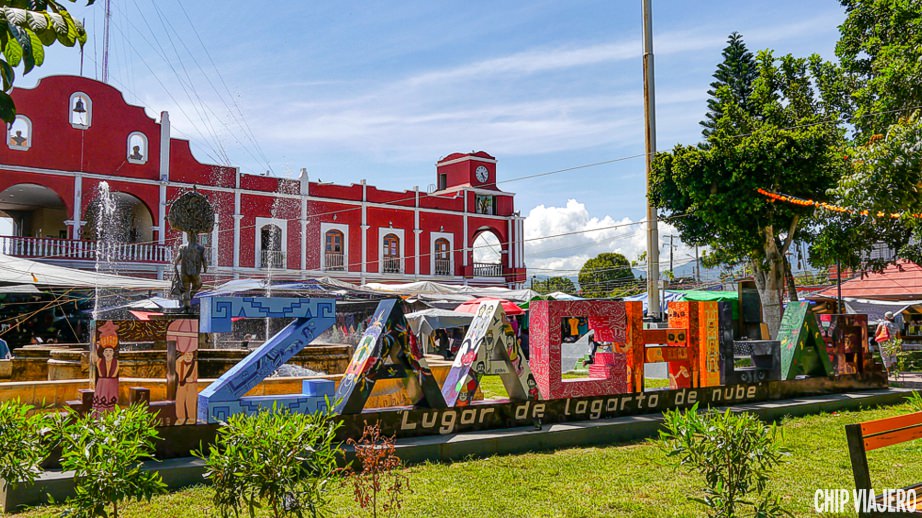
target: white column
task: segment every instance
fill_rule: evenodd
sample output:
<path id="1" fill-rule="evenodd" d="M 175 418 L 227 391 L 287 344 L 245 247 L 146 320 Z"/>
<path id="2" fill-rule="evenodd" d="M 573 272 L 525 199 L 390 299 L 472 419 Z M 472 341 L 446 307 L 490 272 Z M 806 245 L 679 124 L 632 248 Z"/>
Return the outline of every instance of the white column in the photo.
<path id="1" fill-rule="evenodd" d="M 464 204 L 463 227 L 463 266 L 468 266 L 469 241 L 468 234 L 468 191 L 464 190 Z"/>
<path id="2" fill-rule="evenodd" d="M 74 193 L 72 219 L 72 234 L 71 238 L 77 240 L 81 238 L 82 218 L 82 175 L 78 172 L 74 178 Z"/>
<path id="3" fill-rule="evenodd" d="M 234 278 L 239 278 L 240 257 L 241 237 L 241 221 L 243 217 L 241 210 L 240 175 L 240 170 L 236 168 L 235 175 L 234 210 L 233 218 L 234 218 L 234 242 L 233 262 Z"/>
<path id="4" fill-rule="evenodd" d="M 517 219 L 517 223 L 518 231 L 517 229 L 518 241 L 518 255 L 517 266 L 521 268 L 521 267 L 525 267 L 525 256 L 524 249 L 525 245 L 524 232 L 524 219 L 520 215 Z"/>
<path id="5" fill-rule="evenodd" d="M 367 266 L 367 231 L 369 227 L 367 223 L 367 188 L 365 179 L 361 179 L 362 191 L 361 220 L 361 284 L 365 284 L 366 280 Z M 347 257 L 345 261 L 349 261 Z"/>
<path id="6" fill-rule="evenodd" d="M 171 136 L 171 126 L 168 111 L 162 111 L 160 125 L 160 138 L 159 161 L 160 185 L 158 213 L 159 222 L 158 229 L 158 244 L 165 244 L 166 213 L 167 193 L 166 188 L 170 179 L 170 158 Z"/>
<path id="7" fill-rule="evenodd" d="M 414 269 L 414 277 L 418 279 L 420 272 L 420 235 L 422 231 L 420 227 L 420 213 L 419 209 L 420 201 L 419 187 L 414 185 L 415 195 L 414 222 L 414 242 L 415 246 Z"/>
<path id="8" fill-rule="evenodd" d="M 308 239 L 307 235 L 308 219 L 309 176 L 306 168 L 302 168 L 299 175 L 300 183 L 301 205 L 301 261 L 300 266 L 302 279 L 306 275 L 305 272 L 307 269 L 307 253 Z"/>
<path id="9" fill-rule="evenodd" d="M 513 261 L 514 257 L 514 249 L 516 241 L 513 231 L 514 216 L 507 219 L 507 241 L 505 249 L 507 252 L 507 262 L 509 267 L 512 268 L 514 265 Z"/>

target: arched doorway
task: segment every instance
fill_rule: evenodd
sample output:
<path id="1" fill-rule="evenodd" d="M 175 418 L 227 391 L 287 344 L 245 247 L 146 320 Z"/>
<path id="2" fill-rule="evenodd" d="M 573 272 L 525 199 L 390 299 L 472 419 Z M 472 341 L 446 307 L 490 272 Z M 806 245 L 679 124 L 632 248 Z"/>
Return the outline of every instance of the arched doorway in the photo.
<path id="1" fill-rule="evenodd" d="M 502 259 L 504 252 L 501 241 L 491 229 L 482 229 L 476 236 L 472 246 L 474 277 L 503 277 Z"/>
<path id="2" fill-rule="evenodd" d="M 152 213 L 143 201 L 133 195 L 122 192 L 112 192 L 106 200 L 102 193 L 96 195 L 87 206 L 84 216 L 85 223 L 82 228 L 82 238 L 91 241 L 104 240 L 117 243 L 152 243 L 154 222 Z"/>

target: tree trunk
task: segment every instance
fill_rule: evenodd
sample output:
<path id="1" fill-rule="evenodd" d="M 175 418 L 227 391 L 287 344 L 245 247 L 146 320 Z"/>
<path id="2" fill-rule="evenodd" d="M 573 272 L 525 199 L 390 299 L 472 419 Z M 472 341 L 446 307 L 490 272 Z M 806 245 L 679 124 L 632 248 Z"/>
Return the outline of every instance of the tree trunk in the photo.
<path id="1" fill-rule="evenodd" d="M 759 293 L 762 306 L 762 317 L 768 328 L 771 338 L 776 337 L 780 326 L 781 316 L 781 288 L 783 284 L 783 269 L 774 267 L 775 273 L 772 268 L 767 269 L 753 260 L 754 279 Z"/>
<path id="2" fill-rule="evenodd" d="M 793 302 L 799 300 L 796 289 L 796 285 L 792 270 L 791 264 L 785 255 L 785 276 L 787 285 L 787 289 L 789 296 L 789 300 Z"/>

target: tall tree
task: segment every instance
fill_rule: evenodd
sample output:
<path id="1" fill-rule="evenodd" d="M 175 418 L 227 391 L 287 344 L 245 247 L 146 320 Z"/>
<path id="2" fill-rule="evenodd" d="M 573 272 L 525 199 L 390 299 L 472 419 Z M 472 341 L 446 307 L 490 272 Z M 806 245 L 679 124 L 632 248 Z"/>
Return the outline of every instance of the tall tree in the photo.
<path id="1" fill-rule="evenodd" d="M 840 27 L 840 38 L 836 46 L 836 54 L 850 82 L 844 93 L 850 94 L 855 106 L 854 125 L 860 130 L 859 139 L 865 142 L 874 134 L 885 134 L 889 126 L 922 107 L 922 8 L 918 1 L 896 0 L 839 0 L 846 10 L 846 19 Z"/>
<path id="2" fill-rule="evenodd" d="M 742 35 L 737 32 L 733 32 L 729 35 L 726 46 L 722 52 L 723 60 L 718 66 L 713 76 L 714 80 L 710 85 L 711 89 L 707 92 L 709 96 L 707 103 L 708 111 L 700 125 L 704 128 L 702 132 L 706 138 L 716 130 L 718 121 L 724 116 L 724 104 L 728 99 L 744 110 L 748 110 L 748 100 L 752 92 L 752 84 L 757 75 L 755 59 L 744 43 Z M 717 94 L 723 87 L 727 89 L 721 96 Z"/>
<path id="3" fill-rule="evenodd" d="M 0 80 L 2 87 L 0 94 L 0 119 L 9 124 L 15 120 L 15 106 L 9 94 L 15 82 L 15 68 L 22 64 L 24 74 L 28 74 L 35 66 L 41 66 L 44 60 L 44 47 L 53 45 L 55 41 L 72 48 L 77 42 L 82 46 L 88 37 L 81 23 L 73 19 L 59 0 L 0 0 L 2 11 L 2 28 L 0 28 L 0 46 L 3 56 L 0 60 Z M 95 0 L 87 0 L 87 5 L 91 5 Z"/>
<path id="4" fill-rule="evenodd" d="M 852 145 L 843 155 L 849 166 L 832 193 L 834 202 L 853 210 L 845 214 L 828 214 L 811 247 L 811 264 L 840 263 L 843 267 L 862 270 L 881 270 L 888 262 L 888 258 L 873 257 L 871 250 L 878 243 L 884 243 L 901 257 L 922 262 L 922 230 L 920 220 L 909 215 L 922 213 L 922 166 L 918 151 L 922 145 L 922 120 L 918 115 L 922 106 L 922 14 L 922 5 L 916 1 L 894 0 L 840 0 L 846 11 L 846 19 L 840 26 L 840 37 L 835 50 L 842 68 L 840 77 L 823 85 L 829 99 L 837 98 L 844 111 L 852 113 L 851 121 L 856 129 Z M 891 214 L 904 214 L 900 219 L 891 218 Z"/>
<path id="5" fill-rule="evenodd" d="M 577 291 L 576 286 L 570 278 L 558 276 L 550 277 L 542 281 L 532 282 L 532 290 L 542 294 L 546 294 L 556 292 L 560 292 L 572 295 L 576 295 Z"/>
<path id="6" fill-rule="evenodd" d="M 621 253 L 602 253 L 584 263 L 579 273 L 578 278 L 581 292 L 584 297 L 608 297 L 613 290 L 624 284 L 634 280 L 634 276 L 630 263 Z"/>
<path id="7" fill-rule="evenodd" d="M 833 187 L 843 167 L 841 152 L 843 133 L 837 126 L 823 122 L 837 117 L 817 94 L 817 84 L 825 79 L 826 69 L 819 57 L 798 58 L 788 55 L 776 59 L 770 51 L 761 51 L 756 58 L 757 76 L 745 106 L 735 100 L 728 86 L 719 87 L 716 94 L 723 103 L 723 113 L 705 143 L 693 146 L 678 145 L 670 152 L 659 153 L 655 159 L 651 184 L 651 199 L 679 231 L 684 243 L 709 246 L 708 260 L 727 264 L 748 263 L 759 290 L 765 320 L 773 336 L 777 333 L 781 316 L 781 297 L 787 269 L 785 255 L 797 234 L 813 213 L 811 208 L 770 202 L 755 192 L 761 188 L 813 199 L 826 199 L 826 191 Z"/>

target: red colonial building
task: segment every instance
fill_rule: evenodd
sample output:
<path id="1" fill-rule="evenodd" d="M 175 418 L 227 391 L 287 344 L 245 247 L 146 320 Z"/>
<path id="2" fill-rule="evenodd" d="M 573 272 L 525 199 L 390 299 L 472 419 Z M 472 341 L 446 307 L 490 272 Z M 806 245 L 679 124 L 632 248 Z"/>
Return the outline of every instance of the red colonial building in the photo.
<path id="1" fill-rule="evenodd" d="M 525 280 L 523 218 L 515 211 L 513 194 L 496 189 L 497 160 L 485 152 L 455 153 L 437 161 L 435 185 L 427 190 L 387 191 L 361 182 L 347 186 L 311 181 L 303 168 L 298 179 L 243 173 L 239 168 L 204 164 L 193 157 L 188 141 L 172 137 L 168 112 L 162 112 L 159 121 L 149 118 L 142 107 L 129 105 L 117 88 L 85 77 L 57 76 L 43 78 L 35 88 L 13 90 L 18 115 L 0 150 L 0 215 L 14 220 L 12 235 L 0 236 L 0 252 L 80 268 L 95 268 L 97 230 L 101 223 L 95 199 L 103 181 L 117 203 L 116 226 L 123 230 L 115 246 L 120 271 L 137 275 L 168 277 L 173 250 L 181 244 L 181 235 L 170 228 L 166 216 L 170 202 L 185 190 L 196 188 L 211 199 L 217 213 L 214 233 L 202 239 L 211 256 L 209 274 L 219 279 L 272 275 L 276 278 L 334 277 L 353 282 L 405 282 L 423 280 L 480 285 L 520 286 Z M 486 232 L 495 235 L 502 249 L 497 261 L 490 263 L 474 263 L 474 242 Z"/>

